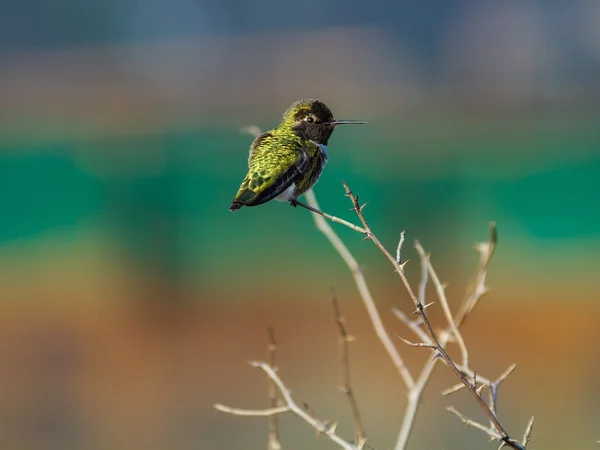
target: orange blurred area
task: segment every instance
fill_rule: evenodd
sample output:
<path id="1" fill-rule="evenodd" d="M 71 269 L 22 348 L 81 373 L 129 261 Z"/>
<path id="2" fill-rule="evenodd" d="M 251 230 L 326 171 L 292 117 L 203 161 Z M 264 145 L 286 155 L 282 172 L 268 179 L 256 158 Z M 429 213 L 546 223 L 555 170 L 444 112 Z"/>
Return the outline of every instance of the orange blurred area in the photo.
<path id="1" fill-rule="evenodd" d="M 2 307 L 1 328 L 0 376 L 5 445 L 15 448 L 145 448 L 186 447 L 198 442 L 202 448 L 248 447 L 261 449 L 266 443 L 267 419 L 232 417 L 211 409 L 215 402 L 246 408 L 267 407 L 265 376 L 245 363 L 266 358 L 266 327 L 275 326 L 279 373 L 300 403 L 306 401 L 321 417 L 340 420 L 340 433 L 351 436 L 351 418 L 344 396 L 338 389 L 342 375 L 337 333 L 327 295 L 311 299 L 296 295 L 275 299 L 272 293 L 259 304 L 249 302 L 232 304 L 215 296 L 202 307 L 145 311 L 122 307 L 59 307 L 50 305 Z M 535 447 L 581 446 L 594 437 L 594 427 L 585 420 L 594 404 L 598 364 L 590 355 L 589 344 L 600 338 L 596 325 L 598 306 L 578 300 L 548 297 L 542 307 L 514 297 L 509 306 L 502 303 L 503 291 L 493 290 L 465 325 L 464 336 L 469 347 L 473 366 L 484 376 L 497 377 L 514 361 L 518 368 L 500 388 L 499 415 L 510 433 L 520 435 L 530 415 L 536 415 Z M 358 339 L 351 345 L 351 364 L 354 389 L 372 443 L 394 442 L 405 403 L 405 389 L 378 341 L 356 296 L 342 289 L 341 306 L 349 332 Z M 483 439 L 476 431 L 462 427 L 444 408 L 451 404 L 474 418 L 484 420 L 472 401 L 464 392 L 441 398 L 439 391 L 456 383 L 449 370 L 440 365 L 425 395 L 413 439 L 433 447 L 445 445 L 476 449 Z M 301 421 L 283 417 L 280 425 L 283 445 L 328 448 L 332 445 L 322 438 L 314 442 L 313 432 Z M 386 326 L 400 335 L 415 338 L 387 312 L 394 303 L 406 306 L 407 296 L 399 289 L 378 298 Z M 405 346 L 398 341 L 398 347 L 415 374 L 430 352 Z M 442 316 L 432 308 L 433 324 L 443 324 Z M 567 426 L 573 433 L 556 435 L 553 430 Z"/>

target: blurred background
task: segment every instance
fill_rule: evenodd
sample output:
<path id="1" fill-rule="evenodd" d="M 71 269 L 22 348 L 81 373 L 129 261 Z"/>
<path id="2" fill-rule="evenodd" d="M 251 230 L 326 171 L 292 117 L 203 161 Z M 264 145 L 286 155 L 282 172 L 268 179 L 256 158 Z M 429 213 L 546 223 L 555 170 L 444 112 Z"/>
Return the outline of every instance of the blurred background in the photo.
<path id="1" fill-rule="evenodd" d="M 405 406 L 405 389 L 376 340 L 346 266 L 313 224 L 309 212 L 275 202 L 230 213 L 227 209 L 245 173 L 250 137 L 239 130 L 246 125 L 273 128 L 290 102 L 312 96 L 327 102 L 337 118 L 368 120 L 367 126 L 337 129 L 329 144 L 330 161 L 315 191 L 324 211 L 356 222 L 340 183 L 343 178 L 368 206 L 365 211 L 375 233 L 393 251 L 402 228 L 407 230 L 408 272 L 414 286 L 419 280 L 418 256 L 410 244 L 417 238 L 429 252 L 456 311 L 479 257 L 472 247 L 487 238 L 490 219 L 498 223 L 499 247 L 487 281 L 491 291 L 463 328 L 476 372 L 494 379 L 515 361 L 518 369 L 500 389 L 499 417 L 511 435 L 520 437 L 531 414 L 536 416 L 532 448 L 591 448 L 599 438 L 600 360 L 597 352 L 600 231 L 600 3 L 596 1 L 405 1 L 284 3 L 272 0 L 250 3 L 238 0 L 103 0 L 47 2 L 27 0 L 4 4 L 0 22 L 0 447 L 9 449 L 264 449 L 267 441 L 267 419 L 231 417 L 212 409 L 215 401 L 247 408 L 267 407 L 265 376 L 244 362 L 266 357 L 267 325 L 275 326 L 280 374 L 300 401 L 306 401 L 321 417 L 340 420 L 339 433 L 352 436 L 350 410 L 338 388 L 342 375 L 328 291 L 335 288 L 350 332 L 359 338 L 351 347 L 354 387 L 372 446 L 392 449 Z M 450 404 L 477 420 L 485 420 L 466 393 L 440 398 L 440 390 L 456 383 L 447 369 L 439 366 L 425 395 L 409 448 L 480 449 L 488 439 L 477 430 L 467 429 L 443 409 Z M 387 262 L 372 244 L 346 229 L 336 228 L 364 269 L 388 328 L 412 340 L 409 333 L 389 312 L 395 304 L 410 313 L 410 300 Z M 335 448 L 297 418 L 281 418 L 283 449 Z M 399 345 L 415 376 L 428 353 Z M 432 308 L 434 323 L 444 326 L 439 310 Z"/>

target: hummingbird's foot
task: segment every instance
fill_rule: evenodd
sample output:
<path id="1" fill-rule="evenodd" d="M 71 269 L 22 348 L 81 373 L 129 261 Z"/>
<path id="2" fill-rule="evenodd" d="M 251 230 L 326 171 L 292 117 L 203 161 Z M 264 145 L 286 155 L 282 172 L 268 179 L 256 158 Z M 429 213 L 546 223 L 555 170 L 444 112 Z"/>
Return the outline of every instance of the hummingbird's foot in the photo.
<path id="1" fill-rule="evenodd" d="M 297 200 L 295 199 L 291 199 L 290 202 L 291 206 L 296 207 L 297 207 Z"/>

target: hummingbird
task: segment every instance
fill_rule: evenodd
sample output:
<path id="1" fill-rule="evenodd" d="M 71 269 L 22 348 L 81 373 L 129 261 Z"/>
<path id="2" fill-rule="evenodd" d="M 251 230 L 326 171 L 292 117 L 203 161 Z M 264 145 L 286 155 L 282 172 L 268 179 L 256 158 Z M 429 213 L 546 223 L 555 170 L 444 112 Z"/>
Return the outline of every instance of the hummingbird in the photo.
<path id="1" fill-rule="evenodd" d="M 317 182 L 328 159 L 327 147 L 328 141 L 335 127 L 344 124 L 363 124 L 367 122 L 352 120 L 335 120 L 331 111 L 323 102 L 315 99 L 305 99 L 293 103 L 284 113 L 281 123 L 275 128 L 258 136 L 251 144 L 248 162 L 249 170 L 240 187 L 229 209 L 233 211 L 245 206 L 256 206 L 274 199 L 290 202 L 294 207 L 297 203 L 297 199 Z"/>

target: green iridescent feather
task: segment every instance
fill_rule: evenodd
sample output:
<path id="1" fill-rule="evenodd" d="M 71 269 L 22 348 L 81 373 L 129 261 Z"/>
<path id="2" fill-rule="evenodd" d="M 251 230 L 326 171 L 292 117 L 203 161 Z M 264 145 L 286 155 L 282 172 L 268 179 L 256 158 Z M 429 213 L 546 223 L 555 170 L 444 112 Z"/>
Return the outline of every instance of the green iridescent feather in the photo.
<path id="1" fill-rule="evenodd" d="M 343 123 L 365 123 L 358 121 L 335 121 L 330 109 L 320 100 L 306 99 L 293 103 L 284 113 L 282 121 L 276 128 L 257 137 L 252 144 L 248 163 L 249 169 L 230 207 L 231 212 L 245 206 L 256 206 L 275 198 L 290 201 L 294 206 L 298 197 L 312 187 L 318 179 L 327 160 L 326 148 L 328 140 L 336 126 Z"/>
<path id="2" fill-rule="evenodd" d="M 309 141 L 305 141 L 292 133 L 286 132 L 280 127 L 262 134 L 255 139 L 251 146 L 248 164 L 249 170 L 247 175 L 242 182 L 239 190 L 233 201 L 245 205 L 257 205 L 275 198 L 289 187 L 292 182 L 296 182 L 296 196 L 300 195 L 310 188 L 317 180 L 321 172 L 323 165 L 320 146 Z"/>

